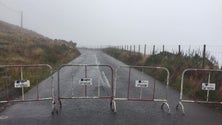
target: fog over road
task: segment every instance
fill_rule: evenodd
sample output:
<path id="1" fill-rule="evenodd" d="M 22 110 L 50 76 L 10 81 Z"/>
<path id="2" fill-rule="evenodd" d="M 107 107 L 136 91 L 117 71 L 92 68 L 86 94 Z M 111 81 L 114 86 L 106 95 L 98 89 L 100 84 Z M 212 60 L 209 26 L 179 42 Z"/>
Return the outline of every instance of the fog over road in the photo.
<path id="1" fill-rule="evenodd" d="M 10 105 L 4 111 L 0 113 L 0 125 L 66 125 L 71 125 L 76 124 L 91 125 L 95 124 L 100 125 L 136 125 L 134 124 L 143 125 L 144 124 L 159 125 L 221 125 L 222 121 L 222 114 L 217 114 L 210 109 L 200 104 L 184 104 L 186 115 L 184 116 L 180 111 L 176 111 L 175 108 L 178 102 L 179 96 L 179 92 L 169 88 L 168 102 L 170 106 L 171 111 L 170 115 L 160 109 L 161 102 L 153 102 L 119 101 L 116 102 L 117 112 L 113 113 L 110 109 L 110 99 L 74 99 L 62 100 L 62 107 L 57 114 L 51 115 L 51 101 L 33 102 L 23 102 Z M 79 96 L 84 96 L 84 91 L 77 81 L 82 78 L 83 70 L 79 67 L 64 67 L 60 72 L 60 95 L 63 97 L 71 97 L 72 95 Z M 107 96 L 111 94 L 111 73 L 107 67 L 88 67 L 87 72 L 88 76 L 93 79 L 93 85 L 88 87 L 87 92 L 87 96 L 96 96 L 99 94 L 102 96 Z M 81 49 L 81 56 L 80 56 L 68 64 L 84 64 L 109 65 L 115 70 L 119 65 L 126 65 L 98 50 Z M 127 84 L 121 84 L 128 80 L 122 80 L 128 77 L 127 69 L 117 73 L 117 92 L 116 96 L 123 97 L 127 94 L 126 90 Z M 47 79 L 39 84 L 39 93 L 43 96 L 49 92 L 47 85 L 48 85 L 51 79 Z M 156 96 L 161 96 L 164 88 L 163 84 L 157 82 L 156 89 L 157 87 Z M 131 73 L 132 80 L 142 73 L 133 69 Z M 26 97 L 35 97 L 35 88 L 26 93 Z M 55 94 L 57 97 L 57 73 L 54 74 Z M 137 91 L 132 90 L 132 97 Z"/>

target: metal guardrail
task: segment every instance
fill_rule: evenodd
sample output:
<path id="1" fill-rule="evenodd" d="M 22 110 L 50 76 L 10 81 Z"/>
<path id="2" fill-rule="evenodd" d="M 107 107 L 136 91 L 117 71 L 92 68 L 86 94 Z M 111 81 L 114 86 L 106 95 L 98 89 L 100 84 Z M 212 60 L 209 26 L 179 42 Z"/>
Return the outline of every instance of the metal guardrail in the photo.
<path id="1" fill-rule="evenodd" d="M 51 66 L 47 64 L 32 64 L 28 65 L 0 65 L 1 77 L 2 81 L 5 81 L 5 88 L 6 96 L 5 98 L 0 100 L 0 103 L 22 102 L 43 101 L 51 100 L 52 104 L 52 113 L 56 112 L 55 111 L 54 89 L 53 77 L 52 75 L 53 71 Z M 25 89 L 26 87 L 30 87 L 35 80 L 31 80 L 29 79 L 32 77 L 32 79 L 37 79 L 39 76 L 30 76 L 31 73 L 33 73 L 37 74 L 38 71 L 36 70 L 43 70 L 41 69 L 37 69 L 40 68 L 47 69 L 48 72 L 51 77 L 51 84 L 49 89 L 52 91 L 47 95 L 43 97 L 41 97 L 41 95 L 39 93 L 38 82 L 37 84 L 35 97 L 25 97 Z M 21 98 L 15 99 L 9 97 L 9 79 L 10 79 L 14 80 L 14 87 L 17 89 L 21 89 Z M 28 74 L 25 73 L 28 72 Z M 28 75 L 29 73 L 29 77 Z M 39 73 L 38 75 L 40 75 Z"/>
<path id="2" fill-rule="evenodd" d="M 62 108 L 62 100 L 73 99 L 110 99 L 110 107 L 113 112 L 116 112 L 116 101 L 143 101 L 158 102 L 162 102 L 161 109 L 165 110 L 164 106 L 170 114 L 170 108 L 168 102 L 167 103 L 168 94 L 169 76 L 170 74 L 167 68 L 163 67 L 141 66 L 121 66 L 116 69 L 115 75 L 116 75 L 114 84 L 114 71 L 112 67 L 108 65 L 98 65 L 76 64 L 70 64 L 62 65 L 57 71 L 57 78 L 58 82 L 57 87 L 57 101 L 55 101 L 54 85 L 53 80 L 53 74 L 52 76 L 53 71 L 51 66 L 47 64 L 35 64 L 31 65 L 0 65 L 0 69 L 12 69 L 16 70 L 17 76 L 20 76 L 20 78 L 16 78 L 15 87 L 20 88 L 22 92 L 21 99 L 10 99 L 8 98 L 4 100 L 0 100 L 0 103 L 17 102 L 22 102 L 41 101 L 52 100 L 52 113 L 58 113 L 58 108 L 54 105 L 58 104 Z M 25 79 L 24 70 L 27 69 L 32 69 L 32 72 L 38 72 L 34 69 L 40 67 L 46 69 L 50 72 L 51 78 L 51 85 L 49 89 L 51 90 L 50 96 L 46 97 L 39 97 L 39 89 L 37 84 L 36 96 L 31 98 L 26 98 L 24 92 L 24 87 L 27 87 L 32 81 Z M 156 77 L 142 78 L 143 77 L 134 78 L 135 85 L 131 84 L 132 80 L 131 74 L 133 69 L 142 69 L 142 71 L 147 70 L 161 71 L 166 72 L 164 78 L 166 83 L 166 87 L 164 84 L 164 91 L 160 91 L 163 97 L 156 97 L 156 92 L 157 86 L 156 86 L 158 79 L 154 78 Z M 118 85 L 117 80 L 118 72 L 122 69 L 128 69 L 127 71 L 128 75 L 127 82 L 124 86 L 127 87 L 126 93 L 126 97 L 116 96 L 117 86 Z M 132 89 L 136 90 L 139 96 L 137 97 L 131 97 Z M 62 70 L 71 70 L 72 73 L 64 72 L 63 74 Z M 143 97 L 148 93 L 152 92 L 149 97 Z M 7 79 L 7 77 L 3 75 L 2 79 Z"/>
<path id="3" fill-rule="evenodd" d="M 215 91 L 217 85 L 215 84 L 217 83 L 211 83 L 211 78 L 213 74 L 214 73 L 218 73 L 222 74 L 222 70 L 206 69 L 195 69 L 189 68 L 191 69 L 185 69 L 182 74 L 181 81 L 180 95 L 180 99 L 177 106 L 176 107 L 177 111 L 180 107 L 183 114 L 185 114 L 185 111 L 183 103 L 197 103 L 214 104 L 222 104 L 222 101 L 213 101 L 209 100 L 210 92 L 211 91 Z M 193 80 L 193 99 L 185 99 L 183 98 L 184 92 L 185 74 L 188 73 L 186 74 L 190 73 L 191 75 L 192 71 L 194 74 L 192 74 L 193 79 L 192 82 Z M 201 91 L 206 91 L 206 99 L 204 100 L 198 99 L 196 96 L 197 90 L 199 90 L 202 89 Z M 205 82 L 204 80 L 201 81 L 203 81 L 201 84 L 199 80 L 198 82 L 198 77 L 201 77 L 203 79 L 205 78 Z M 190 83 L 188 84 L 192 84 L 192 83 Z"/>
<path id="4" fill-rule="evenodd" d="M 116 105 L 116 101 L 145 101 L 158 102 L 162 102 L 161 108 L 163 111 L 165 105 L 169 114 L 170 112 L 170 108 L 168 102 L 167 103 L 168 94 L 169 76 L 170 74 L 168 69 L 164 67 L 143 66 L 120 66 L 116 71 L 115 83 L 114 94 L 114 98 L 113 102 L 115 106 Z M 155 97 L 156 91 L 156 83 L 157 79 L 155 78 L 147 78 L 147 74 L 145 77 L 141 76 L 140 76 L 137 78 L 136 79 L 134 78 L 135 85 L 132 84 L 131 72 L 134 68 L 142 70 L 143 73 L 145 69 L 146 70 L 161 70 L 166 72 L 165 81 L 166 79 L 165 94 L 164 92 L 165 97 L 161 98 L 157 98 Z M 116 93 L 117 85 L 122 83 L 117 83 L 117 79 L 118 73 L 121 69 L 127 69 L 129 70 L 124 71 L 128 73 L 128 76 L 127 81 L 125 77 L 126 82 L 127 82 L 124 86 L 128 87 L 127 88 L 125 97 L 120 97 L 116 96 Z M 131 94 L 132 90 L 130 89 L 134 89 L 134 93 L 138 92 L 138 97 L 130 97 L 132 96 Z M 152 91 L 149 97 L 143 97 L 144 94 L 142 93 L 150 93 L 148 92 Z"/>
<path id="5" fill-rule="evenodd" d="M 110 104 L 113 111 L 115 110 L 112 101 L 113 103 L 113 94 L 114 90 L 113 79 L 113 69 L 111 66 L 107 65 L 96 65 L 78 64 L 69 64 L 65 65 L 62 65 L 59 69 L 57 73 L 58 73 L 58 101 L 60 108 L 62 105 L 62 100 L 67 99 L 110 99 Z M 64 76 L 62 81 L 61 73 L 64 68 L 68 68 L 70 70 L 78 70 L 78 72 L 75 72 L 75 79 L 74 76 L 74 71 L 65 78 L 64 79 Z M 67 82 L 67 81 L 71 82 L 67 85 L 65 85 L 66 87 L 71 88 L 70 90 L 63 90 L 63 89 L 66 89 L 61 87 L 64 85 L 64 84 L 63 80 Z M 100 71 L 101 66 L 102 67 L 109 71 L 109 81 L 106 74 L 105 76 L 105 71 Z M 110 93 L 107 92 L 106 95 L 102 95 L 101 86 L 107 90 L 103 90 L 105 91 L 109 91 Z M 90 72 L 90 68 L 95 68 L 97 69 L 92 71 L 94 72 Z M 98 79 L 94 79 L 90 76 L 95 75 Z M 97 89 L 97 91 L 93 93 L 92 90 L 94 90 Z M 110 81 L 110 83 L 106 83 L 104 86 L 104 82 L 107 82 Z M 82 88 L 82 93 L 78 93 Z M 91 92 L 91 95 L 88 93 Z M 61 93 L 62 89 L 63 93 L 62 92 Z"/>

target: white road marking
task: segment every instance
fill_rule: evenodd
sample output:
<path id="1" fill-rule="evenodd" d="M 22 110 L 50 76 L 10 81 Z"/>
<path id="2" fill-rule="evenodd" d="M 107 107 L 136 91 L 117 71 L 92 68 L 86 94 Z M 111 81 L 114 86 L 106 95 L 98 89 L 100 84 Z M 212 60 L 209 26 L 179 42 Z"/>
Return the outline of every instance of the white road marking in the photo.
<path id="1" fill-rule="evenodd" d="M 111 87 L 111 86 L 104 72 L 105 71 L 102 71 L 102 75 L 104 79 L 104 80 L 109 88 Z"/>
<path id="2" fill-rule="evenodd" d="M 0 120 L 3 120 L 8 118 L 9 117 L 5 115 L 1 115 L 0 118 Z"/>
<path id="3" fill-rule="evenodd" d="M 95 61 L 96 65 L 101 65 L 100 64 L 100 61 L 99 63 L 96 53 L 95 55 Z M 99 68 L 98 66 L 96 67 Z"/>
<path id="4" fill-rule="evenodd" d="M 102 74 L 102 78 L 100 75 L 100 78 L 98 78 L 102 80 L 101 81 L 105 82 L 108 87 L 111 88 L 111 86 L 104 72 L 105 71 L 100 72 L 99 67 L 100 66 L 97 66 L 98 71 L 99 69 L 100 74 Z M 100 61 L 99 63 L 96 53 L 95 55 L 96 66 L 97 65 L 100 65 Z"/>

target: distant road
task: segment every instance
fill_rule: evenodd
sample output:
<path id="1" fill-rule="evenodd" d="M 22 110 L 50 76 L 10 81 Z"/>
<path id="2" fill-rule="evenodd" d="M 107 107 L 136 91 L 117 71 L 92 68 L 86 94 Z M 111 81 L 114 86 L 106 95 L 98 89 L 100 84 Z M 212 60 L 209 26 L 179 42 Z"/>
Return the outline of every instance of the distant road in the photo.
<path id="1" fill-rule="evenodd" d="M 171 110 L 171 114 L 170 115 L 160 109 L 161 102 L 153 102 L 117 101 L 117 112 L 113 113 L 110 109 L 109 105 L 110 101 L 109 99 L 88 99 L 62 100 L 62 108 L 60 109 L 58 114 L 51 115 L 51 102 L 47 101 L 43 102 L 35 102 L 17 103 L 10 106 L 4 111 L 0 113 L 0 125 L 74 125 L 124 125 L 173 125 L 222 125 L 222 115 L 214 112 L 202 105 L 198 104 L 184 104 L 186 113 L 185 117 L 181 112 L 175 110 L 175 106 L 178 104 L 179 92 L 169 88 L 169 102 Z M 84 95 L 84 89 L 77 83 L 72 85 L 73 81 L 78 81 L 82 76 L 81 72 L 85 72 L 80 68 L 76 67 L 74 68 L 65 68 L 60 72 L 61 88 L 61 96 L 68 97 L 72 95 L 77 95 L 81 96 Z M 87 89 L 87 95 L 97 95 L 98 93 L 105 96 L 110 95 L 111 91 L 110 73 L 108 70 L 101 67 L 88 68 L 88 74 L 93 80 L 93 84 L 98 84 L 92 86 Z M 112 66 L 115 70 L 119 66 L 125 64 L 97 50 L 93 50 L 81 49 L 81 56 L 69 63 L 72 64 L 104 64 Z M 126 96 L 125 85 L 120 83 L 125 82 L 120 79 L 117 80 L 118 88 L 117 96 Z M 45 80 L 40 85 L 40 93 L 44 94 L 48 91 L 45 86 L 48 84 L 49 80 Z M 128 74 L 123 71 L 119 73 L 117 77 L 127 78 Z M 131 76 L 134 77 L 141 73 L 135 70 L 132 70 Z M 34 90 L 30 90 L 25 96 L 31 96 L 35 94 Z M 157 83 L 157 88 L 163 88 L 163 84 Z M 54 82 L 57 83 L 57 74 L 54 74 Z M 162 95 L 161 91 L 157 91 L 156 96 Z M 136 91 L 132 91 L 133 95 Z M 98 91 L 99 86 L 100 90 Z"/>

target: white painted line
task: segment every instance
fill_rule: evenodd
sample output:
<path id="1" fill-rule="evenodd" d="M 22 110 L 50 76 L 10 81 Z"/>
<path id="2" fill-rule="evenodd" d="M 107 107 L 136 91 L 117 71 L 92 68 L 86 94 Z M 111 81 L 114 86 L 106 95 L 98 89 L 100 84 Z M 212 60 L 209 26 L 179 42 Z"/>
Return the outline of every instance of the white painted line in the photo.
<path id="1" fill-rule="evenodd" d="M 100 64 L 100 61 L 99 63 L 96 53 L 95 55 L 95 61 L 96 65 L 101 65 Z M 98 66 L 96 67 L 99 68 Z"/>
<path id="2" fill-rule="evenodd" d="M 111 88 L 111 86 L 104 72 L 105 71 L 102 71 L 102 75 L 104 79 L 104 80 L 109 88 Z"/>
<path id="3" fill-rule="evenodd" d="M 0 118 L 0 120 L 3 120 L 8 118 L 9 117 L 5 115 L 1 115 Z"/>
<path id="4" fill-rule="evenodd" d="M 109 88 L 111 88 L 111 86 L 103 70 L 102 73 L 102 79 L 100 76 L 101 81 L 104 81 L 106 83 Z M 100 65 L 100 61 L 99 63 L 98 58 L 96 54 L 95 53 L 95 57 L 96 65 Z M 99 66 L 95 67 L 98 69 L 99 69 Z M 98 92 L 99 94 L 101 93 L 99 92 Z M 100 71 L 99 70 L 99 72 L 100 72 Z"/>

